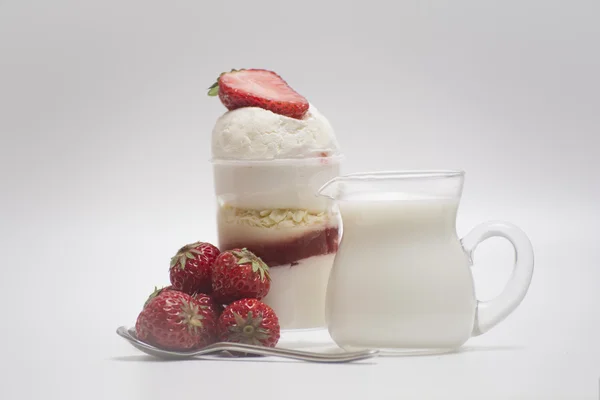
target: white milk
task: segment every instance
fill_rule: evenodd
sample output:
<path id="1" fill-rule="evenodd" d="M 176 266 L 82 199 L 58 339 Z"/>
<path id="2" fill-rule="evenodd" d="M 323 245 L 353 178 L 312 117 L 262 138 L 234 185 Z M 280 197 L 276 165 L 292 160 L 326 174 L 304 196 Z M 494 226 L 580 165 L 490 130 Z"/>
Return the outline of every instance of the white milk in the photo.
<path id="1" fill-rule="evenodd" d="M 428 198 L 396 194 L 391 198 L 374 199 L 375 194 L 369 194 L 368 198 L 353 198 L 339 201 L 343 224 L 343 236 L 329 280 L 327 296 L 327 314 L 328 328 L 333 339 L 341 346 L 347 348 L 371 347 L 414 350 L 452 349 L 460 346 L 470 337 L 474 322 L 476 304 L 469 260 L 455 232 L 455 221 L 459 198 Z"/>

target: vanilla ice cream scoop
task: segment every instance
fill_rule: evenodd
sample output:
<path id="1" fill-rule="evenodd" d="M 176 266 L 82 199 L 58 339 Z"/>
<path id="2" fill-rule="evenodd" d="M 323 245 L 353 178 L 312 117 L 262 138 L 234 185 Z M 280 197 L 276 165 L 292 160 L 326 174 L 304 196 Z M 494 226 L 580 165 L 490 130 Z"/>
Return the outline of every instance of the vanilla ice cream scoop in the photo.
<path id="1" fill-rule="evenodd" d="M 300 158 L 305 158 L 338 155 L 340 151 L 334 131 L 328 120 L 311 105 L 302 119 L 295 119 L 256 107 L 246 107 L 226 112 L 217 120 L 212 133 L 212 153 L 214 159 L 261 160 Z"/>

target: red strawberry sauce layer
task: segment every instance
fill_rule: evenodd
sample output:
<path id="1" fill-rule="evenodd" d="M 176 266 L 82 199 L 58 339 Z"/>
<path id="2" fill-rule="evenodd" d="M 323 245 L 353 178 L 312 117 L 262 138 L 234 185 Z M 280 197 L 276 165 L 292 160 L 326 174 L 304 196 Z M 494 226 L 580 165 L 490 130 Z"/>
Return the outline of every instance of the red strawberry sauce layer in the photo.
<path id="1" fill-rule="evenodd" d="M 294 264 L 303 259 L 314 256 L 334 253 L 337 251 L 339 243 L 339 232 L 337 227 L 330 227 L 323 230 L 310 232 L 294 239 L 279 242 L 261 243 L 221 243 L 221 248 L 240 248 L 245 247 L 259 257 L 270 267 Z"/>

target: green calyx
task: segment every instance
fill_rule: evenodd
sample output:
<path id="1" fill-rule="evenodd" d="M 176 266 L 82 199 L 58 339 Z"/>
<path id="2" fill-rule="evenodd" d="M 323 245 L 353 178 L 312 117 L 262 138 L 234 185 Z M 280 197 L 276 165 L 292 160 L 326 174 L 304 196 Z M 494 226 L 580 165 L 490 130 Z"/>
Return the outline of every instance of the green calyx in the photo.
<path id="1" fill-rule="evenodd" d="M 265 276 L 268 280 L 272 280 L 271 279 L 268 265 L 253 253 L 244 247 L 241 251 L 232 251 L 233 255 L 238 258 L 237 265 L 251 264 L 253 272 L 260 272 L 261 280 L 265 281 Z"/>
<path id="2" fill-rule="evenodd" d="M 208 88 L 208 96 L 217 96 L 219 91 L 219 87 L 218 80 L 213 85 Z"/>
<path id="3" fill-rule="evenodd" d="M 218 95 L 219 91 L 219 78 L 223 75 L 227 73 L 235 72 L 243 70 L 243 69 L 238 70 L 234 69 L 232 69 L 232 70 L 228 72 L 224 72 L 220 74 L 215 83 L 208 88 L 208 96 L 212 96 L 213 97 Z"/>
<path id="4" fill-rule="evenodd" d="M 255 318 L 251 310 L 244 319 L 240 314 L 233 312 L 233 315 L 235 319 L 235 323 L 229 327 L 229 337 L 231 341 L 255 345 L 263 345 L 263 341 L 268 339 L 270 332 L 261 326 L 263 319 L 261 312 Z"/>
<path id="5" fill-rule="evenodd" d="M 204 317 L 200 313 L 199 307 L 191 302 L 183 301 L 181 306 L 181 310 L 178 315 L 181 319 L 181 323 L 185 324 L 190 332 L 196 332 L 198 328 L 202 328 L 203 324 L 202 320 Z"/>
<path id="6" fill-rule="evenodd" d="M 156 286 L 155 285 L 154 290 L 149 296 L 145 302 L 144 304 L 144 308 L 147 306 L 150 301 L 156 297 L 163 291 L 165 287 L 160 288 L 160 289 Z"/>
<path id="7" fill-rule="evenodd" d="M 189 244 L 185 246 L 178 250 L 177 254 L 171 258 L 170 263 L 170 268 L 177 266 L 182 269 L 185 269 L 185 266 L 188 259 L 193 259 L 202 253 L 194 247 L 200 246 L 200 242 L 194 242 L 196 243 Z"/>

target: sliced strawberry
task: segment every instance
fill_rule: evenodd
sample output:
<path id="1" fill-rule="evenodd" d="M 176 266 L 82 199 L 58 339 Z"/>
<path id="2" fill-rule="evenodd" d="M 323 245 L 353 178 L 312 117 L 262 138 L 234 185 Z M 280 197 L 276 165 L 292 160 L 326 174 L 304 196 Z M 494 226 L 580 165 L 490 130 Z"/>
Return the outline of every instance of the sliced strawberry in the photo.
<path id="1" fill-rule="evenodd" d="M 308 101 L 294 90 L 278 75 L 274 72 L 262 69 L 243 69 L 222 73 L 216 83 L 209 88 L 209 96 L 218 96 L 223 104 L 227 109 L 232 110 L 243 107 L 259 107 L 278 114 L 298 119 L 303 117 L 309 107 Z"/>

